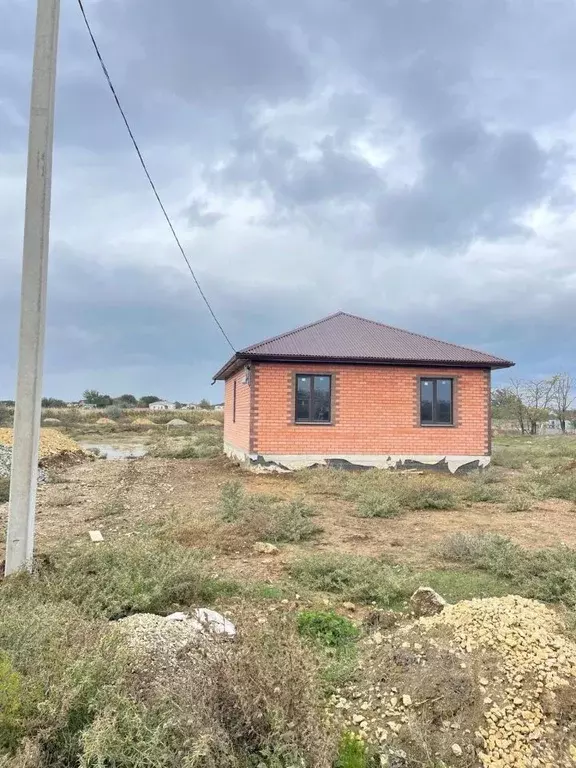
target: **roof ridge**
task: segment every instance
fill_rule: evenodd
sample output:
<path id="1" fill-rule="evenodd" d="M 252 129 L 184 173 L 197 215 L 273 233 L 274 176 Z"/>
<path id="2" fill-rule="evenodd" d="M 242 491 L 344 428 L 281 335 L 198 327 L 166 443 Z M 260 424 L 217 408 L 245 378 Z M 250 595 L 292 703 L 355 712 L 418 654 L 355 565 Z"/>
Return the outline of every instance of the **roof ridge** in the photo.
<path id="1" fill-rule="evenodd" d="M 446 341 L 419 333 L 394 326 L 350 313 L 346 312 L 339 312 L 335 314 L 339 314 L 346 315 L 365 322 L 369 322 L 378 326 L 408 334 L 425 340 L 432 341 L 458 349 L 463 349 L 470 352 L 484 354 L 493 359 L 500 360 L 503 362 L 510 362 L 503 358 L 497 357 L 481 350 Z"/>
<path id="2" fill-rule="evenodd" d="M 306 329 L 317 325 L 340 315 L 348 314 L 342 311 L 338 311 L 316 321 L 303 325 L 291 330 L 266 339 L 239 350 L 237 354 L 240 354 L 248 352 L 255 347 L 258 347 L 263 345 L 292 335 Z"/>

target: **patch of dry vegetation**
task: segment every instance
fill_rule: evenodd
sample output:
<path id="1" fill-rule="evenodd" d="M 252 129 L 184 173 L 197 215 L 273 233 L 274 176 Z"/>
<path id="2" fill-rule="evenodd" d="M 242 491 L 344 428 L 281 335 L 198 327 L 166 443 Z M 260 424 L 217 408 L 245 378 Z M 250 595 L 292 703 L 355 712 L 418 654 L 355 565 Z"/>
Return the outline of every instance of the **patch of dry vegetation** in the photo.
<path id="1" fill-rule="evenodd" d="M 299 639 L 292 622 L 285 617 L 262 627 L 250 613 L 238 616 L 239 636 L 234 643 L 211 641 L 215 652 L 201 653 L 185 648 L 180 653 L 176 667 L 162 663 L 162 653 L 143 663 L 104 617 L 115 612 L 119 604 L 169 611 L 173 608 L 173 586 L 186 576 L 170 577 L 168 591 L 156 592 L 149 574 L 167 568 L 174 574 L 176 566 L 151 549 L 135 563 L 131 544 L 112 553 L 105 547 L 93 548 L 91 554 L 71 555 L 71 565 L 44 563 L 34 577 L 14 577 L 0 585 L 0 764 L 5 768 L 112 766 L 119 768 L 168 768 L 202 766 L 209 768 L 248 768 L 259 765 L 329 768 L 336 750 L 337 736 L 326 724 L 317 661 Z M 107 607 L 95 611 L 91 598 L 106 587 L 103 576 L 107 571 L 115 585 L 106 591 Z M 198 601 L 200 593 L 183 584 L 186 600 Z M 206 584 L 206 578 L 194 564 L 194 578 Z M 152 603 L 142 597 L 153 593 Z"/>

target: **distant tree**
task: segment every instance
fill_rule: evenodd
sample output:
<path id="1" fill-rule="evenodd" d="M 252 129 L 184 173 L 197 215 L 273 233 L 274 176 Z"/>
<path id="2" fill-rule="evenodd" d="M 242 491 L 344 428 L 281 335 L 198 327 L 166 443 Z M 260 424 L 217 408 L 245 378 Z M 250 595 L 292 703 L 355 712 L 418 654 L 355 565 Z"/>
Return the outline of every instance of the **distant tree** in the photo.
<path id="1" fill-rule="evenodd" d="M 135 396 L 131 394 L 125 394 L 113 399 L 113 404 L 117 406 L 122 409 L 132 408 L 136 406 L 138 402 Z"/>
<path id="2" fill-rule="evenodd" d="M 46 398 L 42 398 L 41 404 L 43 408 L 61 408 L 66 407 L 66 402 L 60 399 L 54 398 L 48 398 L 44 397 Z"/>
<path id="3" fill-rule="evenodd" d="M 520 423 L 522 431 L 526 431 L 528 425 L 530 434 L 537 434 L 539 425 L 549 419 L 552 395 L 555 384 L 555 377 L 548 379 L 520 380 L 512 380 L 511 385 L 514 393 L 522 403 Z"/>
<path id="4" fill-rule="evenodd" d="M 566 423 L 570 417 L 571 408 L 575 401 L 576 379 L 566 372 L 553 377 L 553 382 L 550 403 L 551 408 L 555 416 L 559 421 L 562 432 L 566 433 Z"/>
<path id="5" fill-rule="evenodd" d="M 198 403 L 198 407 L 201 409 L 210 410 L 212 407 L 211 403 L 206 399 L 204 398 Z"/>
<path id="6" fill-rule="evenodd" d="M 494 419 L 512 420 L 517 418 L 522 406 L 520 398 L 514 393 L 510 387 L 498 388 L 492 392 L 491 402 L 492 406 L 492 415 Z"/>
<path id="7" fill-rule="evenodd" d="M 147 395 L 140 398 L 139 402 L 141 405 L 148 406 L 152 403 L 161 401 L 161 398 L 154 395 Z"/>
<path id="8" fill-rule="evenodd" d="M 181 409 L 185 407 L 185 404 L 178 401 L 175 401 L 174 405 L 175 409 Z"/>
<path id="9" fill-rule="evenodd" d="M 88 404 L 94 405 L 100 408 L 112 405 L 112 399 L 109 395 L 103 394 L 95 390 L 86 390 L 83 394 L 84 401 Z"/>
<path id="10" fill-rule="evenodd" d="M 132 394 L 124 394 L 117 398 L 117 399 L 123 402 L 133 406 L 136 406 L 138 402 L 137 398 Z"/>
<path id="11" fill-rule="evenodd" d="M 15 405 L 15 401 L 13 400 L 2 400 L 4 401 L 0 401 L 0 405 L 7 407 L 14 407 Z"/>
<path id="12" fill-rule="evenodd" d="M 496 391 L 496 401 L 495 405 L 498 413 L 510 415 L 501 415 L 500 418 L 510 418 L 516 420 L 522 434 L 526 433 L 528 426 L 528 421 L 525 404 L 523 400 L 523 391 L 524 381 L 512 379 L 510 383 L 510 386 Z M 493 407 L 494 405 L 494 395 L 493 397 Z"/>

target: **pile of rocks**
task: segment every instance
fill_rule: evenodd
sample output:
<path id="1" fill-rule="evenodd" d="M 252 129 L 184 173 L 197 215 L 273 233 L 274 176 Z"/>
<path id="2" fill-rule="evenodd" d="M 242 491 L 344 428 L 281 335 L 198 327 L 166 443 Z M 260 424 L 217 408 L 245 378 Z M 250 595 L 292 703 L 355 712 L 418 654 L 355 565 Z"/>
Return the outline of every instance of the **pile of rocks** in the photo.
<path id="1" fill-rule="evenodd" d="M 503 768 L 510 765 L 531 768 L 573 765 L 576 761 L 576 728 L 574 722 L 576 699 L 573 693 L 576 682 L 576 644 L 561 634 L 563 628 L 560 616 L 542 604 L 516 596 L 466 601 L 448 607 L 438 616 L 420 620 L 423 627 L 447 626 L 453 629 L 455 645 L 467 653 L 478 651 L 496 659 L 495 673 L 478 679 L 483 698 L 485 723 L 475 735 L 482 746 L 478 756 L 483 768 Z"/>
<path id="2" fill-rule="evenodd" d="M 419 722 L 425 707 L 432 705 L 435 697 L 419 700 L 418 684 L 439 659 L 450 659 L 449 667 L 438 667 L 439 674 L 461 675 L 462 685 L 450 690 L 454 705 L 452 718 L 440 718 L 434 726 L 437 744 L 442 743 L 442 765 L 478 765 L 484 768 L 549 768 L 576 766 L 576 643 L 566 637 L 561 616 L 543 604 L 515 596 L 464 601 L 451 605 L 425 597 L 426 610 L 439 613 L 422 617 L 388 633 L 376 631 L 364 639 L 366 664 L 361 680 L 337 690 L 331 701 L 332 716 L 364 740 L 381 746 L 386 753 L 406 744 L 420 728 Z M 390 680 L 390 666 L 395 666 L 392 684 Z M 466 705 L 468 709 L 464 720 L 459 719 Z M 437 699 L 444 699 L 447 691 L 441 690 Z"/>
<path id="3" fill-rule="evenodd" d="M 205 647 L 210 635 L 219 635 L 233 638 L 236 634 L 236 628 L 228 619 L 211 609 L 199 608 L 189 614 L 180 612 L 165 616 L 142 613 L 132 615 L 114 622 L 114 626 L 121 632 L 132 649 L 145 655 L 162 658 L 163 663 L 175 664 L 180 651 L 190 646 Z"/>
<path id="4" fill-rule="evenodd" d="M 5 477 L 10 477 L 12 461 L 12 448 L 6 445 L 0 444 L 0 478 Z M 47 481 L 46 471 L 39 467 L 38 472 L 38 483 L 43 483 Z"/>

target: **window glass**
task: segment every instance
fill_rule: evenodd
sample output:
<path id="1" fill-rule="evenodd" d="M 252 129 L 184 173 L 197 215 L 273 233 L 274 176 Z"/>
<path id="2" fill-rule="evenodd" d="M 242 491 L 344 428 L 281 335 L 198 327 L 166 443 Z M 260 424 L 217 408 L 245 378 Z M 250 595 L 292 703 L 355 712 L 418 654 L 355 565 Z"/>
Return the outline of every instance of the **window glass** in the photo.
<path id="1" fill-rule="evenodd" d="M 312 416 L 312 421 L 330 421 L 330 376 L 313 376 L 313 383 Z"/>
<path id="2" fill-rule="evenodd" d="M 310 420 L 311 387 L 311 377 L 298 375 L 296 378 L 297 383 L 296 392 L 296 420 Z"/>
<path id="3" fill-rule="evenodd" d="M 436 417 L 435 421 L 439 423 L 446 423 L 450 424 L 452 421 L 452 380 L 448 379 L 436 380 Z"/>
<path id="4" fill-rule="evenodd" d="M 432 380 L 428 380 L 422 379 L 420 385 L 420 399 L 421 419 L 421 423 L 433 423 L 433 400 L 434 384 Z"/>

